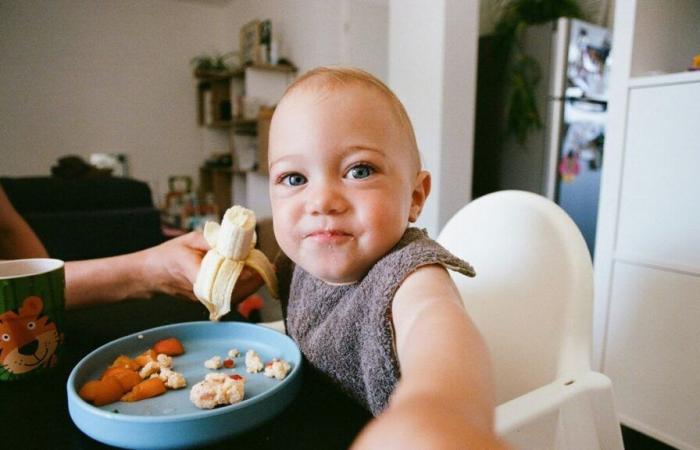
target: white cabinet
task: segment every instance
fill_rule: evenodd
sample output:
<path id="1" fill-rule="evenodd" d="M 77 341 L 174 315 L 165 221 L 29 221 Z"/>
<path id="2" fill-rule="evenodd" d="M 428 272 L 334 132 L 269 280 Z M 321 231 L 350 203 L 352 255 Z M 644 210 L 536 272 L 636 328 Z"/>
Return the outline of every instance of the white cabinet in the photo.
<path id="1" fill-rule="evenodd" d="M 594 324 L 594 364 L 612 379 L 621 420 L 624 424 L 680 449 L 700 449 L 700 138 L 700 72 L 685 72 L 694 55 L 700 52 L 700 0 L 627 0 L 616 2 L 611 91 L 598 224 L 595 266 L 596 298 Z"/>
<path id="2" fill-rule="evenodd" d="M 611 291 L 610 320 L 604 366 L 604 371 L 612 379 L 617 408 L 625 424 L 679 448 L 697 448 L 700 442 L 700 328 L 698 324 L 700 317 L 700 277 L 688 275 L 678 271 L 646 266 L 642 264 L 617 260 L 614 264 L 614 274 Z"/>
<path id="3" fill-rule="evenodd" d="M 700 268 L 700 142 L 698 135 L 700 124 L 700 76 L 696 82 L 661 84 L 632 87 L 629 91 L 628 121 L 625 136 L 625 152 L 622 170 L 618 230 L 617 254 L 642 261 L 663 266 L 672 263 L 674 268 Z"/>

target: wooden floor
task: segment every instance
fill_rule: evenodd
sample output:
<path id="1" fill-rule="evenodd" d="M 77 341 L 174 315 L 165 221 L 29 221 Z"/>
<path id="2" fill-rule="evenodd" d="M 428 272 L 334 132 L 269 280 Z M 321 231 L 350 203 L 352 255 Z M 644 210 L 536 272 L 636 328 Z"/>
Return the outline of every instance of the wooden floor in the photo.
<path id="1" fill-rule="evenodd" d="M 635 430 L 622 426 L 622 431 L 625 450 L 677 450 L 676 448 L 660 442 Z"/>

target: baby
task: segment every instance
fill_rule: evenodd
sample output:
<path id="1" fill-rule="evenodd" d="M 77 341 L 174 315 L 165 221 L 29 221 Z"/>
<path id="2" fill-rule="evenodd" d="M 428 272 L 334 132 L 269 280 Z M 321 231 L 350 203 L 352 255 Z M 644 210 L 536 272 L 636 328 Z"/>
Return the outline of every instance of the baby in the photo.
<path id="1" fill-rule="evenodd" d="M 270 128 L 269 145 L 270 192 L 275 236 L 284 255 L 277 260 L 282 306 L 289 335 L 298 343 L 307 360 L 377 416 L 354 442 L 358 447 L 377 448 L 436 448 L 441 446 L 495 448 L 500 445 L 493 432 L 494 403 L 487 351 L 476 328 L 470 320 L 446 268 L 474 276 L 472 268 L 427 237 L 425 232 L 408 225 L 417 220 L 430 191 L 430 174 L 422 168 L 411 121 L 399 100 L 382 82 L 362 70 L 347 68 L 317 68 L 301 76 L 290 86 L 276 108 Z"/>

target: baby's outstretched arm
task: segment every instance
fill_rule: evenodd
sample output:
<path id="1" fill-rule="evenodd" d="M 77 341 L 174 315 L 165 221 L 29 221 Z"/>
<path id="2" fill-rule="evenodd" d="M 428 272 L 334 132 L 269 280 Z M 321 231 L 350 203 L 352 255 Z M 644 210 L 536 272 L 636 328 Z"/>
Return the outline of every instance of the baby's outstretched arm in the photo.
<path id="1" fill-rule="evenodd" d="M 418 269 L 403 282 L 393 299 L 393 319 L 396 332 L 396 343 L 402 376 L 391 398 L 388 408 L 365 428 L 354 443 L 354 448 L 378 448 L 389 449 L 428 448 L 432 449 L 463 448 L 496 449 L 507 448 L 495 435 L 493 426 L 494 404 L 492 378 L 488 354 L 483 340 L 464 309 L 458 292 L 446 270 L 437 264 Z"/>

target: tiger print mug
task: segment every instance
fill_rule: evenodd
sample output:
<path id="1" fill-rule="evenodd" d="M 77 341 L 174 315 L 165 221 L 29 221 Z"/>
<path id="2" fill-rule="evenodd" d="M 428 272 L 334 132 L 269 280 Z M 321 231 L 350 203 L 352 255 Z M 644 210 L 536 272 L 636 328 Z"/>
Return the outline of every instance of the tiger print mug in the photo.
<path id="1" fill-rule="evenodd" d="M 0 261 L 0 381 L 10 381 L 40 374 L 55 366 L 60 356 L 63 338 L 65 291 L 64 261 L 47 258 L 34 258 L 5 261 Z"/>

